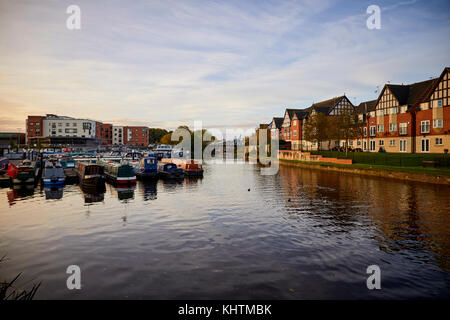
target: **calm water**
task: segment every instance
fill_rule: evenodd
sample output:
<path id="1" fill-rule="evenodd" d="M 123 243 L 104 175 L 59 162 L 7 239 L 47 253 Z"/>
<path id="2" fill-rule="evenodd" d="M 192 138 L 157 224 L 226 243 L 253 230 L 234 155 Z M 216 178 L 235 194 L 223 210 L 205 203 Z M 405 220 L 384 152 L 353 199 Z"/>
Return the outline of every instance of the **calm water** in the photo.
<path id="1" fill-rule="evenodd" d="M 119 191 L 107 184 L 105 194 L 85 195 L 77 185 L 66 186 L 61 191 L 0 189 L 0 256 L 6 254 L 9 260 L 0 264 L 0 280 L 10 279 L 22 271 L 22 284 L 43 281 L 36 298 L 42 299 L 109 298 L 149 299 L 169 298 L 273 298 L 278 299 L 407 298 L 450 297 L 450 187 L 403 182 L 282 166 L 277 176 L 261 176 L 255 164 L 207 165 L 203 179 L 172 183 L 161 181 L 151 184 L 138 183 L 135 190 Z M 82 289 L 69 291 L 66 287 L 66 267 L 73 264 L 80 266 L 82 274 Z M 366 286 L 366 267 L 375 264 L 381 266 L 381 290 L 369 291 Z"/>

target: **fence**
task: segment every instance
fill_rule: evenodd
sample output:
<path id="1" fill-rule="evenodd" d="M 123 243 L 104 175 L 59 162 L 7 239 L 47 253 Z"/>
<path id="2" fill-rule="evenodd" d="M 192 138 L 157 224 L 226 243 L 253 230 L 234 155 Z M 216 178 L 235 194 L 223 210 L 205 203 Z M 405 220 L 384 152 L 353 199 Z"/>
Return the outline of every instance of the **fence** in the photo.
<path id="1" fill-rule="evenodd" d="M 317 151 L 311 153 L 314 154 L 321 155 L 325 157 L 334 157 L 340 159 L 351 159 L 353 163 L 357 163 L 392 166 L 415 167 L 427 165 L 432 165 L 438 167 L 445 167 L 450 168 L 450 154 L 414 154 L 380 153 L 356 152 L 349 152 L 347 156 L 346 156 L 345 152 L 331 151 Z"/>

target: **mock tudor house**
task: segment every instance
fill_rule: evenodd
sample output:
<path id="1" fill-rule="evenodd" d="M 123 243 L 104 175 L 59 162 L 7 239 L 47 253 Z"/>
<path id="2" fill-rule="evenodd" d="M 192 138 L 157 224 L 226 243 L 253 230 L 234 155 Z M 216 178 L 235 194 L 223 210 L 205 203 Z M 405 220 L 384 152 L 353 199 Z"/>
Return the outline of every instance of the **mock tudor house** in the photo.
<path id="1" fill-rule="evenodd" d="M 356 108 L 345 95 L 316 103 L 305 109 L 286 109 L 279 132 L 280 138 L 290 142 L 292 150 L 318 150 L 316 141 L 305 141 L 305 125 L 310 117 L 317 113 L 321 113 L 331 117 L 345 112 L 356 112 L 360 121 L 364 123 L 361 137 L 349 142 L 351 148 L 371 152 L 384 151 L 394 153 L 448 153 L 450 148 L 450 68 L 446 67 L 438 78 L 431 79 L 411 84 L 385 84 L 377 99 L 360 103 Z M 345 141 L 322 141 L 321 149 L 325 150 L 337 146 L 345 146 Z M 272 130 L 278 129 L 279 118 L 273 118 L 270 126 Z"/>
<path id="2" fill-rule="evenodd" d="M 307 109 L 307 113 L 304 117 L 303 122 L 307 122 L 308 118 L 312 116 L 316 113 L 320 113 L 324 114 L 328 116 L 333 116 L 341 114 L 345 112 L 351 113 L 355 112 L 355 107 L 345 95 L 336 97 L 316 103 Z M 317 150 L 319 145 L 314 141 L 310 141 L 302 140 L 301 145 L 303 150 Z M 323 141 L 321 148 L 325 150 L 329 148 L 340 145 L 340 141 L 332 141 L 334 142 Z"/>
<path id="3" fill-rule="evenodd" d="M 268 127 L 271 132 L 271 135 L 272 139 L 276 139 L 280 138 L 281 130 L 283 122 L 284 119 L 280 117 L 274 117 L 270 123 Z"/>
<path id="4" fill-rule="evenodd" d="M 415 144 L 416 148 L 415 152 L 420 153 L 448 153 L 450 146 L 450 89 L 449 85 L 450 81 L 450 68 L 446 67 L 438 78 L 431 84 L 431 89 L 428 93 L 426 99 L 412 110 L 415 114 Z"/>
<path id="5" fill-rule="evenodd" d="M 360 121 L 364 124 L 362 128 L 362 135 L 360 138 L 356 139 L 349 145 L 353 148 L 358 148 L 364 151 L 368 151 L 369 145 L 369 118 L 371 113 L 374 114 L 376 106 L 377 100 L 369 100 L 371 101 L 366 101 L 359 104 L 356 108 L 356 112 Z"/>
<path id="6" fill-rule="evenodd" d="M 380 94 L 377 100 L 375 109 L 369 113 L 368 122 L 369 137 L 368 142 L 369 152 L 377 152 L 381 150 L 388 152 L 413 153 L 417 151 L 415 140 L 417 122 L 416 122 L 415 111 L 426 99 L 436 79 L 428 80 L 408 85 L 400 85 L 386 84 Z"/>

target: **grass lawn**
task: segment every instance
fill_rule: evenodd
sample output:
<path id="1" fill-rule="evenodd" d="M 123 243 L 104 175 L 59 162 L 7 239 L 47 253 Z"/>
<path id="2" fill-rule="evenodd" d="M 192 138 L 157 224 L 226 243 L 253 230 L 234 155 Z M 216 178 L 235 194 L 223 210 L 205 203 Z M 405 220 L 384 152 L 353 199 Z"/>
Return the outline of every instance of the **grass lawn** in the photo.
<path id="1" fill-rule="evenodd" d="M 349 165 L 345 164 L 340 164 L 324 162 L 305 161 L 291 160 L 281 160 L 281 162 L 286 162 L 303 163 L 319 165 L 326 165 L 342 167 L 355 168 L 365 169 L 386 170 L 403 172 L 420 173 L 434 175 L 441 175 L 450 176 L 450 168 L 442 168 L 424 167 L 418 166 L 412 167 L 414 166 L 402 167 L 398 166 L 378 165 L 367 164 L 357 163 Z"/>

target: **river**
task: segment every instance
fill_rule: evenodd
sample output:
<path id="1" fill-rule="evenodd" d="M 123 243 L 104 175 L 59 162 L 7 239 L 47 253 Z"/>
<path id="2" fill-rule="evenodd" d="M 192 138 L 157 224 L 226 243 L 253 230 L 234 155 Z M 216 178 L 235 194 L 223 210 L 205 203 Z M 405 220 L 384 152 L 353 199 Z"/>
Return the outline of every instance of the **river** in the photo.
<path id="1" fill-rule="evenodd" d="M 239 162 L 226 163 L 205 165 L 204 179 L 186 179 L 180 182 L 137 183 L 134 190 L 119 190 L 107 184 L 104 194 L 87 195 L 76 185 L 68 185 L 59 190 L 46 190 L 39 187 L 29 190 L 0 189 L 0 256 L 6 255 L 7 259 L 0 263 L 0 281 L 13 278 L 21 272 L 19 287 L 42 282 L 35 299 L 354 299 L 385 299 L 450 298 L 450 186 L 415 183 L 293 167 L 282 165 L 277 175 L 262 176 L 257 165 Z M 378 265 L 381 271 L 381 290 L 369 290 L 365 282 L 369 276 L 365 271 L 369 265 Z M 68 265 L 78 265 L 81 271 L 81 290 L 69 290 L 66 285 Z"/>

